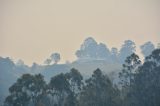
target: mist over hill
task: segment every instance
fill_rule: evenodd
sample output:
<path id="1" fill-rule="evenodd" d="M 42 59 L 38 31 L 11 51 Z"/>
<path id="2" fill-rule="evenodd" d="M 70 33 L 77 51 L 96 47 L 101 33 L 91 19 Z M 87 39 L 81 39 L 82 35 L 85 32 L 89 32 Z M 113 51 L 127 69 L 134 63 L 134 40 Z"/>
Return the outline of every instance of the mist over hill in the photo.
<path id="1" fill-rule="evenodd" d="M 12 59 L 8 57 L 7 58 L 1 57 L 0 58 L 0 101 L 1 103 L 8 94 L 8 89 L 12 84 L 16 82 L 17 78 L 26 73 L 32 74 L 36 74 L 40 73 L 44 76 L 46 81 L 50 81 L 48 80 L 53 76 L 57 75 L 57 74 L 69 72 L 72 68 L 74 68 L 78 70 L 82 73 L 83 76 L 87 77 L 91 76 L 91 75 L 93 71 L 94 70 L 98 68 L 102 70 L 102 71 L 110 76 L 110 78 L 115 77 L 117 77 L 117 75 L 121 69 L 125 59 L 130 55 L 135 52 L 136 52 L 136 47 L 138 47 L 133 41 L 129 40 L 125 40 L 123 44 L 119 49 L 115 47 L 114 46 L 111 50 L 103 43 L 97 43 L 96 40 L 91 37 L 85 39 L 83 43 L 80 47 L 75 53 L 76 57 L 77 55 L 77 60 L 74 61 L 70 63 L 60 64 L 58 64 L 58 60 L 56 64 L 52 64 L 50 58 L 48 59 L 47 64 L 43 65 L 35 63 L 31 66 L 26 65 L 22 60 L 16 63 L 14 63 Z M 153 44 L 152 42 L 146 42 L 145 44 L 140 46 L 142 53 L 144 57 L 150 55 L 152 51 L 156 48 Z M 51 57 L 55 58 L 54 55 Z"/>

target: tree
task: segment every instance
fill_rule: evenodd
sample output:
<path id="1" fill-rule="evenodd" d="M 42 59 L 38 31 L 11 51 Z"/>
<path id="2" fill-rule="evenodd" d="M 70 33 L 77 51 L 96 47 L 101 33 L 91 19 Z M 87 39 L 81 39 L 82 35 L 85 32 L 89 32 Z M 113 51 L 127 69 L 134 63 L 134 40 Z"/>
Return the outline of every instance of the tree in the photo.
<path id="1" fill-rule="evenodd" d="M 140 45 L 141 51 L 144 56 L 145 57 L 149 56 L 155 48 L 154 44 L 153 43 L 149 41 L 150 42 L 147 42 L 141 46 Z"/>
<path id="2" fill-rule="evenodd" d="M 111 61 L 110 60 L 110 52 L 106 45 L 102 43 L 100 43 L 98 44 L 92 37 L 88 37 L 83 43 L 80 48 L 80 50 L 77 50 L 76 53 L 75 53 L 79 60 L 83 59 L 88 60 L 94 60 L 98 59 Z"/>
<path id="3" fill-rule="evenodd" d="M 100 43 L 97 48 L 97 55 L 98 59 L 100 59 L 110 61 L 110 52 L 106 45 L 102 43 Z"/>
<path id="4" fill-rule="evenodd" d="M 66 99 L 66 103 L 65 106 L 76 106 L 77 102 L 77 100 L 78 96 L 81 91 L 83 85 L 83 81 L 82 83 L 83 78 L 80 72 L 76 69 L 72 68 L 70 72 L 65 74 L 65 75 L 67 79 L 70 84 L 70 88 L 71 92 Z"/>
<path id="5" fill-rule="evenodd" d="M 80 50 L 77 50 L 75 54 L 76 54 L 76 56 L 80 59 L 95 59 L 97 56 L 97 45 L 98 45 L 96 41 L 94 41 L 96 40 L 91 37 L 88 37 L 88 38 L 84 40 L 83 44 L 81 45 Z"/>
<path id="6" fill-rule="evenodd" d="M 76 69 L 72 68 L 70 72 L 65 74 L 67 75 L 66 76 L 71 86 L 71 89 L 73 93 L 77 93 L 80 92 L 81 88 L 82 90 L 83 81 L 82 83 L 83 77 L 80 72 Z"/>
<path id="7" fill-rule="evenodd" d="M 38 103 L 41 98 L 45 86 L 45 82 L 42 75 L 39 74 L 34 76 L 29 74 L 26 74 L 22 75 L 22 77 L 18 79 L 16 83 L 12 85 L 9 89 L 10 95 L 6 98 L 5 103 L 6 105 L 13 106 L 26 106 L 31 102 L 36 106 L 37 106 Z"/>
<path id="8" fill-rule="evenodd" d="M 121 93 L 121 97 L 123 101 L 123 105 L 126 106 L 128 106 L 128 104 L 127 104 L 129 100 L 128 99 L 128 93 L 129 93 L 132 86 L 134 82 L 134 77 L 136 73 L 138 68 L 141 64 L 141 62 L 139 58 L 139 56 L 134 53 L 132 54 L 126 58 L 124 65 L 123 63 L 123 68 L 122 70 L 119 74 L 120 81 Z"/>
<path id="9" fill-rule="evenodd" d="M 133 81 L 134 75 L 136 72 L 137 68 L 141 65 L 141 60 L 140 62 L 139 56 L 134 53 L 132 54 L 126 58 L 125 63 L 124 62 L 122 72 L 119 73 L 119 76 L 121 80 L 120 84 L 121 83 L 123 87 L 127 87 L 131 85 L 132 81 Z"/>
<path id="10" fill-rule="evenodd" d="M 60 59 L 60 54 L 58 53 L 53 53 L 50 57 L 52 61 L 56 64 L 60 61 L 61 57 Z"/>
<path id="11" fill-rule="evenodd" d="M 31 88 L 30 86 L 30 91 L 34 93 L 31 97 L 33 101 L 33 103 L 36 105 L 34 106 L 38 106 L 38 104 L 41 100 L 45 94 L 46 93 L 45 89 L 46 91 L 46 82 L 44 81 L 44 77 L 40 74 L 36 74 L 38 75 L 34 75 L 34 79 L 33 80 Z"/>
<path id="12" fill-rule="evenodd" d="M 13 106 L 26 106 L 29 101 L 31 100 L 31 96 L 27 94 L 26 89 L 27 86 L 32 83 L 31 81 L 33 78 L 34 77 L 29 74 L 26 74 L 24 75 L 19 79 L 18 79 L 16 83 L 12 85 L 9 89 L 10 95 L 6 98 L 5 103 L 6 104 Z"/>
<path id="13" fill-rule="evenodd" d="M 112 83 L 111 82 L 107 76 L 103 75 L 100 69 L 96 69 L 98 70 L 95 70 L 92 76 L 92 77 L 87 80 L 86 79 L 86 84 L 83 89 L 80 95 L 79 100 L 79 106 L 117 106 L 117 102 L 119 101 L 119 97 L 118 96 L 119 94 L 117 89 L 113 87 Z"/>
<path id="14" fill-rule="evenodd" d="M 58 75 L 51 78 L 49 85 L 49 88 L 51 92 L 52 96 L 56 98 L 57 99 L 53 101 L 55 102 L 51 105 L 55 104 L 54 105 L 60 106 L 64 106 L 65 102 L 65 100 L 68 95 L 71 91 L 70 90 L 70 86 L 68 81 L 67 80 L 66 76 L 65 75 L 61 73 L 61 74 Z"/>
<path id="15" fill-rule="evenodd" d="M 47 65 L 51 65 L 49 64 L 53 61 L 51 59 L 47 59 L 43 62 Z"/>
<path id="16" fill-rule="evenodd" d="M 127 57 L 134 53 L 136 50 L 135 49 L 136 47 L 134 42 L 130 40 L 125 40 L 124 43 L 121 48 L 119 52 L 119 58 L 121 63 L 123 64 L 126 58 Z"/>
<path id="17" fill-rule="evenodd" d="M 160 49 L 159 49 L 152 51 L 152 54 L 147 57 L 146 58 L 143 64 L 138 68 L 137 72 L 134 77 L 134 81 L 130 88 L 130 91 L 127 96 L 127 101 L 129 101 L 129 104 L 127 105 L 138 106 L 159 106 L 160 104 L 159 98 L 160 98 L 160 65 Z"/>

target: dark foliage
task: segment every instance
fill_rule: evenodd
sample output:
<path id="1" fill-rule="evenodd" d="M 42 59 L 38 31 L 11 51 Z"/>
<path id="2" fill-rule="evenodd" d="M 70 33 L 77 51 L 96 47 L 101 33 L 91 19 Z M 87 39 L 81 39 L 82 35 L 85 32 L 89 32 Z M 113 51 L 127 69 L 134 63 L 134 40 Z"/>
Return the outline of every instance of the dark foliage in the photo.
<path id="1" fill-rule="evenodd" d="M 103 73 L 100 69 L 96 69 L 93 73 L 91 77 L 83 81 L 83 77 L 79 71 L 73 68 L 70 72 L 64 74 L 64 73 L 59 74 L 51 78 L 50 82 L 47 85 L 42 75 L 41 74 L 35 75 L 25 74 L 14 83 L 9 89 L 10 94 L 6 99 L 4 105 L 7 106 L 160 106 L 160 53 L 160 49 L 155 49 L 151 55 L 147 56 L 143 64 L 141 62 L 138 56 L 134 53 L 127 57 L 125 62 L 124 62 L 122 71 L 119 74 L 120 81 L 120 85 L 116 85 L 111 82 L 108 76 Z"/>

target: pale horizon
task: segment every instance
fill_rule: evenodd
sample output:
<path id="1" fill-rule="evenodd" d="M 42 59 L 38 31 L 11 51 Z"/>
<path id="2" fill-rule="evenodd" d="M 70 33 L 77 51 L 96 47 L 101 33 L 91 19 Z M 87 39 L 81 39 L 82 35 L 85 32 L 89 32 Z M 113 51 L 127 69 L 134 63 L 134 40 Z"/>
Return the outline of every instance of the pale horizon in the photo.
<path id="1" fill-rule="evenodd" d="M 93 37 L 98 43 L 101 42 L 106 44 L 109 49 L 112 47 L 116 47 L 119 49 L 122 44 L 124 40 L 133 40 L 137 45 L 137 49 L 141 45 L 148 41 L 152 42 L 156 45 L 160 40 L 160 2 L 157 0 L 140 0 L 122 0 L 121 2 L 118 0 L 94 0 L 96 1 L 88 0 L 79 0 L 81 1 L 70 0 L 64 1 L 66 0 L 29 0 L 25 1 L 21 0 L 1 0 L 0 3 L 0 52 L 0 56 L 5 57 L 10 57 L 14 59 L 22 59 L 26 64 L 30 65 L 34 62 L 42 64 L 44 60 L 50 56 L 54 52 L 60 52 L 62 60 L 60 61 L 63 63 L 67 60 L 72 61 L 76 59 L 75 52 L 80 46 L 84 40 L 88 37 Z"/>

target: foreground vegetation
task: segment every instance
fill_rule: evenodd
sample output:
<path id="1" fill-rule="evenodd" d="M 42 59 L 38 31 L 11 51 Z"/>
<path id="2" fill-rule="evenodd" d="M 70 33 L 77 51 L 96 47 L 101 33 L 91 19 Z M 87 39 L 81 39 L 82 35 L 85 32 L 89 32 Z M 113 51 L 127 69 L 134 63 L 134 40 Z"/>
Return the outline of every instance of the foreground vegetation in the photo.
<path id="1" fill-rule="evenodd" d="M 122 70 L 119 74 L 119 83 L 112 82 L 107 75 L 104 74 L 100 69 L 96 69 L 93 73 L 91 77 L 85 80 L 79 71 L 73 68 L 70 72 L 66 73 L 62 73 L 51 78 L 49 83 L 46 83 L 42 75 L 40 74 L 37 75 L 25 74 L 18 79 L 17 82 L 12 85 L 9 89 L 10 94 L 6 99 L 3 106 L 160 106 L 160 53 L 160 49 L 155 49 L 151 55 L 147 56 L 144 62 L 142 63 L 139 58 L 136 54 L 132 54 L 131 56 L 127 57 Z"/>

